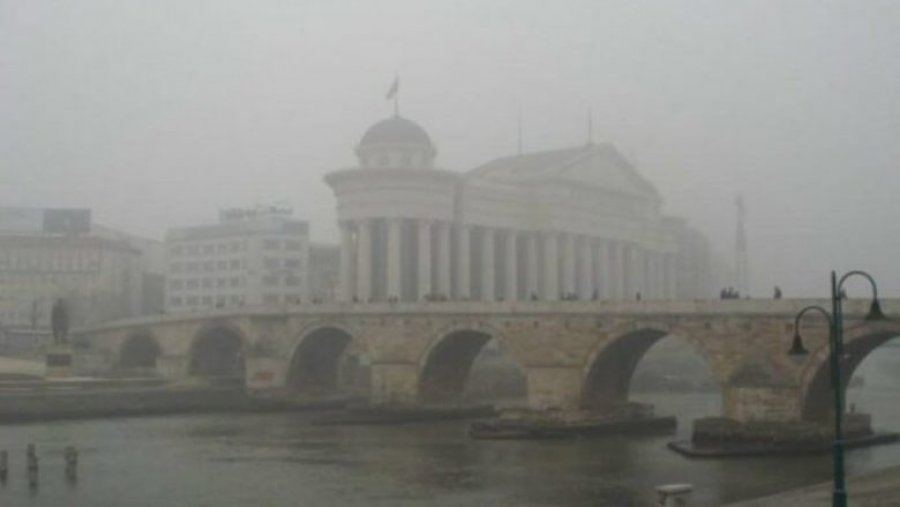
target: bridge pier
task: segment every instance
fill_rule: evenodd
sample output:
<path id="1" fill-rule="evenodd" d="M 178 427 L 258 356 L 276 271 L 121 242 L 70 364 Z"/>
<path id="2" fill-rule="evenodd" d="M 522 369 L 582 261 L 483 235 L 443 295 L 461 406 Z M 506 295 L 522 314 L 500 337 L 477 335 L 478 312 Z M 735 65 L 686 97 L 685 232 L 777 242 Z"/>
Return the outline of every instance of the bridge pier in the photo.
<path id="1" fill-rule="evenodd" d="M 787 422 L 800 421 L 802 417 L 801 405 L 802 393 L 799 386 L 731 386 L 727 385 L 722 387 L 722 416 L 740 422 L 764 421 L 769 422 Z"/>
<path id="2" fill-rule="evenodd" d="M 184 355 L 177 355 L 165 354 L 159 356 L 156 361 L 156 370 L 160 377 L 172 381 L 184 379 L 188 376 L 188 366 L 190 358 Z"/>
<path id="3" fill-rule="evenodd" d="M 246 387 L 250 389 L 263 389 L 281 387 L 287 385 L 287 374 L 290 364 L 288 358 L 264 357 L 251 357 L 246 357 Z"/>
<path id="4" fill-rule="evenodd" d="M 525 366 L 528 389 L 528 404 L 529 408 L 542 410 L 551 408 L 565 410 L 579 410 L 582 385 L 584 381 L 582 369 L 577 367 L 569 366 Z"/>
<path id="5" fill-rule="evenodd" d="M 414 363 L 382 363 L 372 362 L 371 367 L 371 401 L 375 403 L 416 403 L 418 399 L 418 391 L 419 377 L 418 366 Z"/>

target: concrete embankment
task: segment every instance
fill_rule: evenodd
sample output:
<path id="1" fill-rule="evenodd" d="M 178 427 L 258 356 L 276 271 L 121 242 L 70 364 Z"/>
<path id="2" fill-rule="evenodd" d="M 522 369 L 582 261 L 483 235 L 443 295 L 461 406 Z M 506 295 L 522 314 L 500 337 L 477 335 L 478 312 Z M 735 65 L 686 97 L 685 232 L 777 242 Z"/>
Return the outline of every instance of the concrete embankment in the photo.
<path id="1" fill-rule="evenodd" d="M 78 383 L 58 384 L 47 383 L 38 385 L 0 388 L 0 423 L 11 423 L 71 419 L 76 419 L 214 412 L 264 412 L 327 408 L 328 402 L 308 403 L 294 402 L 279 398 L 263 398 L 249 395 L 243 388 L 228 386 L 175 386 L 149 383 L 101 382 L 87 385 Z"/>
<path id="2" fill-rule="evenodd" d="M 863 475 L 849 477 L 847 481 L 848 503 L 851 507 L 881 507 L 900 506 L 900 467 L 893 467 Z M 819 507 L 831 504 L 832 483 L 828 482 L 769 496 L 728 505 L 727 507 Z"/>

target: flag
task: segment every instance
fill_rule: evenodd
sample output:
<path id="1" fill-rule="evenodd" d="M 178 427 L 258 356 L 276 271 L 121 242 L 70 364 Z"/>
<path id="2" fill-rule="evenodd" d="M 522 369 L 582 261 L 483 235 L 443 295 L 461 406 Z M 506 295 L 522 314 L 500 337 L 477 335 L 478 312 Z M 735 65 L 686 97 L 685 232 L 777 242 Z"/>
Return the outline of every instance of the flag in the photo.
<path id="1" fill-rule="evenodd" d="M 386 95 L 386 99 L 390 100 L 390 99 L 394 98 L 398 91 L 399 85 L 399 78 L 397 77 L 396 76 L 388 91 Z"/>

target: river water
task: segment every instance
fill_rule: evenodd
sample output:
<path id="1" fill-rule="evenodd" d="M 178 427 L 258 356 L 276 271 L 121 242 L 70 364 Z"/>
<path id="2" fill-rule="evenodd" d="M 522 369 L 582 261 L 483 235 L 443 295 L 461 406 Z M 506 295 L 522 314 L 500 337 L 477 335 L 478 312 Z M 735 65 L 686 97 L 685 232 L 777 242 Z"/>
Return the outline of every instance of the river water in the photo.
<path id="1" fill-rule="evenodd" d="M 652 487 L 661 483 L 690 482 L 696 487 L 692 505 L 716 505 L 830 479 L 830 456 L 768 459 L 690 460 L 668 451 L 664 445 L 672 436 L 586 439 L 574 441 L 472 441 L 465 434 L 465 424 L 456 422 L 395 427 L 327 427 L 310 425 L 310 414 L 269 414 L 261 415 L 200 415 L 60 422 L 0 427 L 0 448 L 10 449 L 10 479 L 0 489 L 1 506 L 213 506 L 396 506 L 419 505 L 452 506 L 639 506 L 652 505 Z M 635 395 L 637 400 L 657 403 L 657 413 L 677 413 L 680 422 L 718 410 L 717 394 Z M 878 408 L 876 424 L 900 430 L 899 390 L 868 388 L 851 396 L 859 409 Z M 855 473 L 900 464 L 900 444 L 853 451 L 848 456 L 848 471 Z M 24 449 L 27 442 L 35 442 L 42 462 L 38 489 L 32 492 L 25 481 Z M 78 483 L 71 485 L 64 480 L 62 449 L 72 443 L 81 449 Z M 686 436 L 690 424 L 680 424 L 679 433 Z"/>

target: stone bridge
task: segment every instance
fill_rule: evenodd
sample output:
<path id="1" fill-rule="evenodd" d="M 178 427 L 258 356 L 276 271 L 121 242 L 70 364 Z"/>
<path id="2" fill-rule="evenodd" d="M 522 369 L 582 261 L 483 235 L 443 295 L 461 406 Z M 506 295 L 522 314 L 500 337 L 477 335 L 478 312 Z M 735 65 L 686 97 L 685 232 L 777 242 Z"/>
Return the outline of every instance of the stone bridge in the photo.
<path id="1" fill-rule="evenodd" d="M 156 374 L 173 379 L 206 375 L 243 375 L 249 388 L 288 387 L 320 395 L 337 389 L 341 361 L 349 356 L 357 358 L 371 400 L 422 403 L 452 402 L 461 396 L 472 361 L 490 339 L 523 368 L 527 382 L 527 402 L 532 408 L 607 409 L 627 401 L 630 379 L 640 359 L 654 343 L 670 334 L 681 338 L 705 359 L 721 392 L 723 416 L 739 420 L 825 420 L 831 412 L 827 335 L 825 319 L 812 315 L 804 320 L 802 334 L 810 354 L 801 360 L 788 356 L 795 313 L 807 304 L 829 305 L 827 300 L 699 300 L 695 301 L 448 302 L 380 304 L 338 303 L 281 308 L 257 308 L 122 321 L 74 333 L 85 353 L 97 357 L 110 368 Z M 865 322 L 868 300 L 845 301 L 846 379 L 872 349 L 900 334 L 900 300 L 881 301 L 887 321 Z"/>

